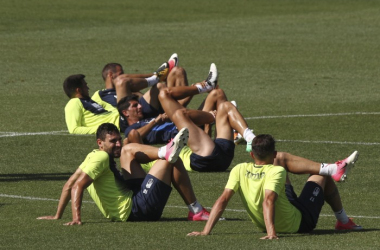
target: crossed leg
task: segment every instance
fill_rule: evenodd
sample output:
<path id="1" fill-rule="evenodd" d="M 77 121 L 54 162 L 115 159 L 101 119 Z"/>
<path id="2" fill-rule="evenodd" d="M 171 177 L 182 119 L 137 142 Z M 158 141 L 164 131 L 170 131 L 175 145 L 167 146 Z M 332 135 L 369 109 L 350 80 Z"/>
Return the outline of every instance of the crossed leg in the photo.
<path id="1" fill-rule="evenodd" d="M 196 201 L 196 199 L 189 176 L 184 167 L 181 159 L 172 164 L 164 160 L 158 159 L 158 148 L 152 146 L 134 143 L 130 143 L 123 147 L 120 161 L 124 178 L 127 179 L 145 178 L 146 174 L 142 168 L 140 163 L 146 163 L 152 161 L 157 160 L 149 172 L 149 174 L 154 176 L 169 186 L 173 183 L 174 188 L 178 191 L 186 204 L 188 205 Z"/>

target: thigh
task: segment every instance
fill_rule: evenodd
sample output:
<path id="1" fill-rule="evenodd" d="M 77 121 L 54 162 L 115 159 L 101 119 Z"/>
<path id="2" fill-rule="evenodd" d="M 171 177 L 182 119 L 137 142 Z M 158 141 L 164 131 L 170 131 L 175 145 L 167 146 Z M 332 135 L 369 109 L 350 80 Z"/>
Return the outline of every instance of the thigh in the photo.
<path id="1" fill-rule="evenodd" d="M 312 230 L 316 227 L 322 207 L 324 204 L 324 196 L 322 187 L 317 184 L 317 183 L 309 181 L 305 185 L 299 197 L 297 198 L 293 194 L 293 200 L 290 196 L 288 192 L 287 193 L 288 200 L 300 211 L 302 215 L 302 219 L 299 232 L 308 232 Z M 286 185 L 291 186 L 292 185 Z"/>
<path id="2" fill-rule="evenodd" d="M 160 106 L 155 106 L 151 105 L 147 99 L 146 100 L 145 96 L 144 96 L 139 99 L 139 102 L 142 107 L 142 111 L 144 118 L 154 118 L 158 116 L 160 114 L 164 112 Z"/>
<path id="3" fill-rule="evenodd" d="M 190 166 L 193 170 L 201 172 L 218 172 L 225 171 L 230 165 L 234 156 L 234 152 L 235 144 L 231 141 L 223 139 L 215 139 L 215 145 L 214 149 L 210 155 L 206 156 L 201 156 L 194 153 L 190 155 Z"/>

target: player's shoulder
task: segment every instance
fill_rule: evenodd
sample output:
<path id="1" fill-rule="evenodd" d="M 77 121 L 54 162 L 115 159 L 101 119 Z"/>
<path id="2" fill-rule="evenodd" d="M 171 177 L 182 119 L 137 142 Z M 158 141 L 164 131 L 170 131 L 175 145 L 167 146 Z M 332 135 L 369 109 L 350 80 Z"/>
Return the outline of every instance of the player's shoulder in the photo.
<path id="1" fill-rule="evenodd" d="M 95 149 L 93 150 L 87 155 L 93 158 L 96 158 L 97 160 L 104 161 L 109 159 L 109 154 L 104 151 L 97 149 Z"/>
<path id="2" fill-rule="evenodd" d="M 94 97 L 98 97 L 99 96 L 99 92 L 102 90 L 96 90 L 93 94 L 91 98 L 93 99 Z"/>
<path id="3" fill-rule="evenodd" d="M 233 167 L 231 171 L 237 171 L 246 170 L 246 169 L 254 167 L 254 163 L 252 162 L 243 162 L 238 164 L 234 167 Z"/>
<path id="4" fill-rule="evenodd" d="M 71 108 L 79 105 L 82 105 L 80 99 L 76 97 L 75 98 L 71 98 L 67 103 L 65 107 L 65 109 Z"/>
<path id="5" fill-rule="evenodd" d="M 266 171 L 269 173 L 275 174 L 278 173 L 282 174 L 286 173 L 286 169 L 284 167 L 276 165 L 265 165 L 267 169 Z"/>

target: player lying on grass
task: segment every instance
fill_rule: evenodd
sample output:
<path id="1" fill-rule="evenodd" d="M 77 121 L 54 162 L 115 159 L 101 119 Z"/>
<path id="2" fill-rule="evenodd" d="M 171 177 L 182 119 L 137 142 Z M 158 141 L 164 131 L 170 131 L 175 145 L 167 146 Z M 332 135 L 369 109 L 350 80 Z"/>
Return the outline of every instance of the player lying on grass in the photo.
<path id="1" fill-rule="evenodd" d="M 130 93 L 139 91 L 150 86 L 154 86 L 160 81 L 166 81 L 169 72 L 175 65 L 177 59 L 172 56 L 169 61 L 161 65 L 156 72 L 152 74 L 132 75 L 124 75 L 121 65 L 117 64 L 106 65 L 103 71 L 103 77 L 106 77 L 105 82 L 107 89 L 95 92 L 92 99 L 89 96 L 89 89 L 85 80 L 85 76 L 81 74 L 76 75 L 72 75 L 65 79 L 63 86 L 65 93 L 70 99 L 65 108 L 65 117 L 67 126 L 70 133 L 77 134 L 94 134 L 99 125 L 106 122 L 109 122 L 121 127 L 124 132 L 123 123 L 119 116 L 116 106 L 116 93 L 115 88 L 119 92 L 118 96 L 121 98 Z M 173 74 L 171 84 L 183 84 L 182 77 L 178 74 Z M 148 106 L 149 111 L 154 111 L 154 107 Z M 115 80 L 119 83 L 113 88 Z M 146 100 L 151 97 L 145 96 Z"/>
<path id="2" fill-rule="evenodd" d="M 178 132 L 178 130 L 174 123 L 170 121 L 165 113 L 161 114 L 154 118 L 150 118 L 146 119 L 142 111 L 143 109 L 141 105 L 138 101 L 138 97 L 134 95 L 128 96 L 121 99 L 118 104 L 119 113 L 128 121 L 129 126 L 125 131 L 126 138 L 125 143 L 131 142 L 149 144 L 160 144 L 165 143 Z M 223 91 L 213 90 L 215 87 L 215 82 L 209 82 L 208 84 L 207 80 L 192 86 L 185 86 L 169 87 L 167 88 L 169 92 L 174 92 L 184 97 L 191 97 L 202 92 L 204 90 L 211 91 L 201 105 L 200 109 L 204 111 L 214 113 L 215 110 L 221 96 L 218 92 L 224 93 Z M 216 122 L 215 121 L 215 116 L 208 114 L 203 116 L 204 112 L 199 112 L 196 110 L 189 110 L 189 116 L 192 121 L 199 126 Z M 140 136 L 139 139 L 135 137 L 137 131 Z M 211 73 L 213 68 L 211 67 Z"/>
<path id="3" fill-rule="evenodd" d="M 159 76 L 160 83 L 158 83 L 155 74 L 125 74 L 122 65 L 118 63 L 109 63 L 105 65 L 102 71 L 102 75 L 105 85 L 105 89 L 97 91 L 93 94 L 92 99 L 102 105 L 117 108 L 117 103 L 124 97 L 134 95 L 138 95 L 138 100 L 142 108 L 143 115 L 147 118 L 155 117 L 163 112 L 158 101 L 158 97 L 159 89 L 163 86 L 171 87 L 180 86 L 188 86 L 188 82 L 186 72 L 182 67 L 178 67 L 178 56 L 175 52 L 169 59 L 169 60 L 161 65 L 157 71 Z M 122 116 L 121 118 L 122 122 L 120 126 L 122 133 L 129 126 Z M 185 106 L 190 102 L 191 97 L 189 97 L 179 101 Z M 139 91 L 148 87 L 152 87 L 144 94 Z"/>
<path id="4" fill-rule="evenodd" d="M 307 233 L 312 231 L 316 227 L 320 212 L 325 201 L 329 204 L 335 214 L 337 221 L 335 228 L 339 230 L 349 229 L 354 230 L 362 229 L 362 227 L 354 223 L 345 213 L 337 187 L 331 177 L 315 174 L 314 171 L 310 171 L 310 176 L 299 197 L 295 193 L 288 177 L 286 169 L 280 166 L 277 162 L 277 153 L 275 150 L 275 141 L 271 135 L 260 134 L 253 140 L 251 156 L 255 161 L 251 163 L 243 163 L 238 165 L 232 169 L 224 191 L 215 203 L 211 211 L 209 219 L 202 232 L 192 232 L 187 236 L 209 235 L 215 225 L 227 206 L 230 199 L 238 191 L 249 216 L 257 227 L 261 230 L 266 231 L 267 235 L 260 239 L 278 239 L 277 233 Z M 352 155 L 339 163 L 345 167 L 347 171 L 341 173 L 342 176 L 347 174 L 347 172 L 354 164 L 358 157 L 356 150 Z M 306 168 L 297 170 L 306 173 L 310 170 Z"/>
<path id="5" fill-rule="evenodd" d="M 229 167 L 234 155 L 233 129 L 242 134 L 244 138 L 248 143 L 248 147 L 255 136 L 245 120 L 235 106 L 229 102 L 223 90 L 217 87 L 216 89 L 218 76 L 216 67 L 213 63 L 205 85 L 211 90 L 204 103 L 203 110 L 207 111 L 216 110 L 213 113 L 196 110 L 190 110 L 185 108 L 175 100 L 182 99 L 192 93 L 197 93 L 196 89 L 188 91 L 189 87 L 162 88 L 159 96 L 161 104 L 169 118 L 172 120 L 178 129 L 185 127 L 189 129 L 189 138 L 188 145 L 181 151 L 180 156 L 187 170 L 192 171 L 208 172 L 215 171 L 224 171 Z M 340 173 L 345 170 L 337 163 L 333 164 L 319 163 L 284 152 L 278 152 L 277 156 L 278 164 L 295 173 L 302 173 L 306 169 L 314 174 L 318 174 L 332 176 L 336 181 L 340 181 Z M 209 135 L 202 130 L 199 125 L 214 122 L 216 125 L 216 140 L 212 140 Z M 142 143 L 141 134 L 136 130 L 131 130 L 128 139 L 133 138 L 132 142 Z M 130 114 L 141 113 L 140 108 L 136 101 L 130 100 L 128 109 L 131 110 Z M 165 142 L 159 138 L 157 140 L 158 127 L 155 130 L 150 132 L 151 139 L 148 140 L 159 143 Z M 149 164 L 143 165 L 144 169 L 149 169 Z M 150 122 L 153 128 L 154 122 Z M 147 125 L 142 127 L 146 129 Z"/>
<path id="6" fill-rule="evenodd" d="M 105 89 L 97 91 L 93 94 L 92 99 L 101 104 L 106 104 L 111 105 L 115 108 L 117 108 L 117 104 L 121 98 L 135 94 L 140 98 L 139 102 L 144 108 L 144 115 L 148 118 L 157 116 L 162 110 L 158 101 L 158 97 L 159 88 L 154 74 L 126 74 L 121 64 L 117 63 L 107 63 L 102 70 L 102 76 L 105 85 Z M 156 74 L 160 75 L 160 83 L 164 83 L 164 86 L 170 87 L 181 86 L 188 86 L 188 82 L 186 72 L 182 67 L 178 67 L 179 60 L 178 56 L 175 52 L 167 62 L 163 63 L 159 68 Z M 190 97 L 180 101 L 185 107 L 192 97 Z M 144 94 L 139 91 L 147 87 L 152 87 Z"/>
<path id="7" fill-rule="evenodd" d="M 178 84 L 173 87 L 168 87 L 161 83 L 157 84 L 155 88 L 150 90 L 150 102 L 145 101 L 141 102 L 142 97 L 140 99 L 135 95 L 128 95 L 121 99 L 119 101 L 117 106 L 121 117 L 123 117 L 128 123 L 127 128 L 125 131 L 125 136 L 128 142 L 139 142 L 129 133 L 133 130 L 137 130 L 143 140 L 139 143 L 152 144 L 160 144 L 165 143 L 174 135 L 178 132 L 176 127 L 166 116 L 163 111 L 160 103 L 158 100 L 158 93 L 156 90 L 168 89 L 168 91 L 172 91 L 180 94 L 182 98 L 177 101 L 183 106 L 183 100 L 190 100 L 195 95 L 212 91 L 216 86 L 214 81 L 209 81 L 210 74 L 211 76 L 215 68 L 215 64 L 211 64 L 209 74 L 205 81 L 200 82 L 190 86 L 183 85 L 181 86 Z M 171 82 L 183 75 L 184 69 L 175 66 L 167 78 L 167 83 Z M 215 103 L 208 104 L 208 100 L 212 100 L 215 96 L 211 92 L 202 104 L 203 109 L 209 111 L 216 109 Z M 209 119 L 198 118 L 196 114 L 193 119 L 197 119 L 196 123 L 202 124 L 214 122 L 214 117 L 205 117 Z M 160 108 L 158 112 L 146 112 L 146 106 L 153 103 Z M 174 84 L 166 84 L 169 86 Z M 153 108 L 148 109 L 153 111 Z"/>
<path id="8" fill-rule="evenodd" d="M 188 139 L 188 132 L 186 128 L 180 130 L 176 137 L 167 145 L 160 148 L 144 145 L 137 145 L 131 144 L 121 147 L 121 137 L 118 129 L 114 124 L 106 123 L 99 126 L 96 136 L 99 148 L 89 153 L 84 161 L 66 183 L 63 188 L 55 216 L 43 216 L 36 219 L 60 219 L 67 204 L 71 199 L 72 215 L 72 221 L 64 225 L 82 225 L 81 207 L 84 189 L 87 189 L 90 195 L 104 216 L 113 221 L 152 221 L 159 220 L 170 194 L 172 184 L 180 194 L 189 209 L 188 220 L 208 220 L 208 213 L 196 199 L 189 177 L 178 155 Z M 158 159 L 147 175 L 142 169 L 139 162 L 147 162 Z M 122 173 L 118 171 L 114 159 L 120 157 Z"/>

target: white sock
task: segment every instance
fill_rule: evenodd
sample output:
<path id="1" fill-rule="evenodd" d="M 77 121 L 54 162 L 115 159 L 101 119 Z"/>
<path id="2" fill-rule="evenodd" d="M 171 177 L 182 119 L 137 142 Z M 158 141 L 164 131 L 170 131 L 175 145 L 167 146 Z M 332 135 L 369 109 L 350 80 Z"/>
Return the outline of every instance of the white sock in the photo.
<path id="1" fill-rule="evenodd" d="M 158 149 L 158 156 L 160 159 L 164 159 L 166 154 L 166 145 L 161 147 Z"/>
<path id="2" fill-rule="evenodd" d="M 349 219 L 344 209 L 341 210 L 337 212 L 334 212 L 336 219 L 344 224 L 348 223 Z"/>
<path id="3" fill-rule="evenodd" d="M 322 175 L 326 176 L 330 176 L 336 173 L 337 171 L 337 166 L 334 162 L 334 164 L 325 163 L 321 163 L 319 174 Z"/>
<path id="4" fill-rule="evenodd" d="M 244 132 L 243 137 L 247 142 L 251 142 L 255 137 L 255 134 L 248 128 L 246 128 Z"/>
<path id="5" fill-rule="evenodd" d="M 207 87 L 207 83 L 205 83 L 205 87 L 204 88 L 202 84 L 195 84 L 195 85 L 197 88 L 199 92 L 200 93 L 204 93 L 209 91 L 209 89 Z"/>
<path id="6" fill-rule="evenodd" d="M 201 205 L 198 201 L 195 201 L 195 202 L 188 205 L 189 211 L 190 211 L 195 214 L 196 214 L 202 211 L 203 209 L 203 207 Z"/>
<path id="7" fill-rule="evenodd" d="M 155 75 L 152 76 L 144 79 L 148 82 L 148 86 L 150 87 L 158 83 L 159 82 L 159 78 Z"/>

